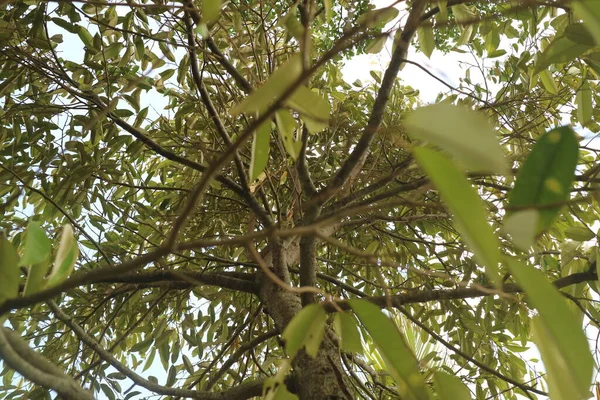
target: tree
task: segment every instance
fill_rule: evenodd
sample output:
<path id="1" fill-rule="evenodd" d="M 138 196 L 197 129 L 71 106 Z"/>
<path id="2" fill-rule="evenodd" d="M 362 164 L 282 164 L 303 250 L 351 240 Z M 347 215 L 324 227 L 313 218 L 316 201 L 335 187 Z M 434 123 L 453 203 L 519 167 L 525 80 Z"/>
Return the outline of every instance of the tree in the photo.
<path id="1" fill-rule="evenodd" d="M 598 327 L 596 253 L 598 156 L 593 137 L 598 130 L 597 87 L 600 74 L 600 7 L 594 0 L 444 1 L 411 0 L 376 9 L 366 1 L 305 0 L 294 2 L 244 0 L 154 1 L 0 1 L 0 117 L 0 201 L 4 234 L 0 240 L 0 358 L 2 362 L 2 398 L 62 398 L 333 399 L 457 399 L 519 398 L 588 399 L 595 365 L 586 336 Z M 461 69 L 464 76 L 455 88 L 414 59 L 415 54 L 431 55 L 469 53 L 475 64 Z M 342 65 L 355 54 L 391 53 L 384 71 L 372 71 L 372 82 L 349 84 L 343 80 Z M 407 63 L 449 86 L 434 104 L 426 105 L 402 76 Z M 529 350 L 535 342 L 544 362 L 542 370 Z"/>

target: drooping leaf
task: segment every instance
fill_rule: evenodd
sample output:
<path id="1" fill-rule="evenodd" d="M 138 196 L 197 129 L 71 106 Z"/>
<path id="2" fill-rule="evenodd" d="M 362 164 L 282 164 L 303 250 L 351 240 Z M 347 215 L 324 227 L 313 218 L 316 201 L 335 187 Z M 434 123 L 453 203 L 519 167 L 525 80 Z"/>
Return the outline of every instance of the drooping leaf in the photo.
<path id="1" fill-rule="evenodd" d="M 50 263 L 48 257 L 47 259 L 39 263 L 31 265 L 28 269 L 27 277 L 23 293 L 24 293 L 24 296 L 30 295 L 36 293 L 45 288 L 45 277 L 49 269 Z"/>
<path id="2" fill-rule="evenodd" d="M 310 133 L 317 133 L 328 127 L 330 112 L 330 105 L 328 101 L 316 92 L 311 90 L 303 86 L 298 88 L 285 104 L 297 111 L 300 115 Z"/>
<path id="3" fill-rule="evenodd" d="M 587 241 L 591 240 L 597 236 L 589 228 L 581 226 L 570 226 L 565 229 L 565 236 L 570 239 L 581 242 Z"/>
<path id="4" fill-rule="evenodd" d="M 499 242 L 487 221 L 486 212 L 482 201 L 466 177 L 454 164 L 451 160 L 434 150 L 426 148 L 414 148 L 413 154 L 427 175 L 439 191 L 442 199 L 452 213 L 459 232 L 480 263 L 486 266 L 487 273 L 495 282 L 499 283 L 498 265 L 500 261 Z"/>
<path id="5" fill-rule="evenodd" d="M 463 165 L 470 170 L 481 172 L 493 172 L 503 174 L 509 170 L 504 155 L 492 126 L 482 114 L 462 106 L 456 106 L 444 103 L 437 104 L 418 108 L 407 116 L 404 123 L 412 137 L 427 141 L 447 151 Z"/>
<path id="6" fill-rule="evenodd" d="M 264 111 L 275 101 L 300 77 L 302 70 L 302 64 L 300 55 L 295 55 L 273 73 L 267 81 L 262 84 L 257 90 L 253 92 L 231 110 L 231 114 L 234 116 L 244 113 L 258 112 L 259 114 Z"/>
<path id="7" fill-rule="evenodd" d="M 577 116 L 580 124 L 584 127 L 588 125 L 592 122 L 593 113 L 592 96 L 592 91 L 588 82 L 585 78 L 578 92 L 576 97 L 577 105 Z"/>
<path id="8" fill-rule="evenodd" d="M 420 47 L 423 53 L 429 58 L 430 58 L 433 51 L 435 47 L 435 40 L 432 26 L 428 25 L 418 27 L 417 33 Z"/>
<path id="9" fill-rule="evenodd" d="M 587 339 L 575 315 L 571 312 L 560 293 L 547 279 L 542 272 L 524 263 L 511 258 L 508 262 L 509 268 L 515 279 L 527 295 L 528 300 L 538 311 L 540 317 L 534 318 L 534 341 L 540 350 L 548 375 L 547 379 L 550 389 L 550 396 L 553 400 L 580 399 L 587 398 L 591 383 L 595 364 L 589 348 Z"/>
<path id="10" fill-rule="evenodd" d="M 59 245 L 51 272 L 48 278 L 47 286 L 53 286 L 58 284 L 67 279 L 73 270 L 76 261 L 79 254 L 79 251 L 76 240 L 73 233 L 73 229 L 70 224 L 66 224 L 63 228 Z"/>
<path id="11" fill-rule="evenodd" d="M 0 234 L 0 303 L 7 299 L 16 297 L 18 295 L 20 275 L 20 271 L 18 265 L 18 254 L 10 241 Z"/>
<path id="12" fill-rule="evenodd" d="M 570 5 L 576 16 L 578 18 L 584 21 L 584 26 L 591 33 L 594 38 L 596 43 L 600 45 L 600 3 L 596 0 L 574 0 Z"/>
<path id="13" fill-rule="evenodd" d="M 302 144 L 300 140 L 296 140 L 296 131 L 298 123 L 288 110 L 284 109 L 276 111 L 276 119 L 277 127 L 287 153 L 295 160 L 297 159 Z"/>
<path id="14" fill-rule="evenodd" d="M 396 18 L 399 14 L 399 10 L 393 7 L 388 7 L 379 9 L 370 10 L 360 16 L 357 20 L 357 24 L 363 25 L 367 28 L 371 28 L 380 25 L 384 25 Z"/>
<path id="15" fill-rule="evenodd" d="M 527 208 L 539 210 L 539 222 L 537 227 L 536 234 L 544 231 L 550 227 L 562 207 L 562 203 L 568 200 L 570 191 L 574 178 L 578 155 L 578 143 L 574 132 L 568 125 L 554 129 L 541 136 L 518 173 L 515 185 L 509 195 L 508 211 L 515 211 Z M 552 203 L 557 205 L 551 208 Z"/>
<path id="16" fill-rule="evenodd" d="M 90 34 L 88 30 L 81 26 L 80 25 L 77 29 L 77 33 L 79 37 L 84 44 L 87 49 L 89 50 L 94 48 L 93 38 L 91 34 Z"/>
<path id="17" fill-rule="evenodd" d="M 537 229 L 539 218 L 539 212 L 536 210 L 523 210 L 507 215 L 504 219 L 504 231 L 511 236 L 514 244 L 523 251 L 525 251 L 535 244 Z"/>
<path id="18" fill-rule="evenodd" d="M 26 235 L 23 253 L 19 265 L 22 266 L 38 264 L 46 260 L 50 254 L 52 244 L 46 235 L 45 231 L 40 226 L 37 222 L 32 221 L 28 225 L 25 234 Z"/>
<path id="19" fill-rule="evenodd" d="M 371 40 L 367 46 L 366 48 L 366 52 L 372 54 L 378 54 L 383 48 L 387 41 L 388 37 L 386 36 L 381 36 L 379 37 Z"/>
<path id="20" fill-rule="evenodd" d="M 254 133 L 252 148 L 252 156 L 250 166 L 250 180 L 253 181 L 259 177 L 259 176 L 264 170 L 268 162 L 270 149 L 271 122 L 268 120 L 261 124 Z"/>
<path id="21" fill-rule="evenodd" d="M 544 51 L 536 62 L 535 72 L 539 72 L 547 69 L 552 64 L 565 63 L 569 62 L 582 55 L 587 51 L 594 47 L 593 38 L 586 36 L 587 32 L 580 24 L 575 24 L 568 27 L 563 36 L 556 37 Z"/>
<path id="22" fill-rule="evenodd" d="M 547 69 L 540 71 L 539 74 L 538 73 L 540 80 L 546 91 L 548 91 L 550 94 L 557 95 L 559 90 L 557 85 L 551 73 Z"/>
<path id="23" fill-rule="evenodd" d="M 468 388 L 459 378 L 454 375 L 451 375 L 441 371 L 437 371 L 434 375 L 434 383 L 436 392 L 441 400 L 471 400 L 472 396 Z"/>
<path id="24" fill-rule="evenodd" d="M 398 392 L 404 400 L 427 400 L 432 398 L 426 385 L 425 380 L 419 369 L 417 361 L 393 321 L 389 318 L 375 305 L 365 300 L 351 299 L 349 303 L 356 315 L 367 330 L 384 359 L 389 372 L 397 383 Z"/>
<path id="25" fill-rule="evenodd" d="M 285 347 L 286 351 L 291 358 L 295 357 L 298 351 L 304 347 L 306 348 L 306 353 L 313 358 L 316 356 L 324 335 L 326 320 L 326 313 L 323 307 L 317 304 L 309 304 L 300 311 L 289 323 L 282 334 L 282 338 L 285 342 Z"/>
<path id="26" fill-rule="evenodd" d="M 215 22 L 219 18 L 222 2 L 222 0 L 202 0 L 201 2 L 202 12 L 202 16 L 203 22 L 209 25 Z"/>
<path id="27" fill-rule="evenodd" d="M 354 319 L 346 313 L 340 312 L 335 314 L 334 319 L 334 325 L 337 333 L 340 338 L 341 350 L 352 353 L 357 353 L 362 351 L 362 346 L 359 332 Z"/>

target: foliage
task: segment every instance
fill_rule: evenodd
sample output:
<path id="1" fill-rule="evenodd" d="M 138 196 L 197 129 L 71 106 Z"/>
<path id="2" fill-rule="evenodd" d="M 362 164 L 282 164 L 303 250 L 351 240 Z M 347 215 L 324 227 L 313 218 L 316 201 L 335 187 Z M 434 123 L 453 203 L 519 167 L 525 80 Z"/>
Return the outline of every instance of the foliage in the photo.
<path id="1" fill-rule="evenodd" d="M 514 399 L 519 398 L 584 399 L 590 396 L 595 365 L 588 337 L 600 328 L 596 263 L 599 165 L 595 134 L 600 131 L 597 88 L 600 77 L 600 7 L 595 0 L 498 2 L 451 0 L 412 0 L 376 9 L 366 1 L 305 0 L 297 2 L 238 0 L 141 1 L 137 2 L 0 0 L 0 227 L 0 347 L 2 399 L 88 398 L 309 399 Z M 464 57 L 459 85 L 439 94 L 435 104 L 427 106 L 403 77 L 417 67 L 442 82 L 432 69 L 415 61 L 422 55 L 433 61 Z M 377 54 L 387 62 L 383 70 L 371 71 L 369 82 L 346 83 L 341 69 L 354 55 Z"/>

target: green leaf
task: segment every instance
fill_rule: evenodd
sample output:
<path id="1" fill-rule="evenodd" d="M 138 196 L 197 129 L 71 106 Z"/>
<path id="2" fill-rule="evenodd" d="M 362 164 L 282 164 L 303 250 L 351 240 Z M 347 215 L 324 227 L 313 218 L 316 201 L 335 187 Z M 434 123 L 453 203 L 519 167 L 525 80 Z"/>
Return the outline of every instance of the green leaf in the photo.
<path id="1" fill-rule="evenodd" d="M 500 244 L 487 220 L 486 211 L 482 201 L 476 191 L 469 182 L 464 174 L 456 168 L 453 162 L 435 150 L 424 148 L 414 148 L 413 154 L 427 175 L 438 189 L 443 200 L 453 215 L 459 232 L 480 263 L 486 266 L 486 270 L 489 276 L 498 284 L 500 279 L 498 267 L 500 260 Z"/>
<path id="2" fill-rule="evenodd" d="M 591 33 L 594 38 L 596 43 L 600 45 L 600 3 L 596 0 L 574 0 L 570 5 L 577 18 L 583 20 L 585 28 Z"/>
<path id="3" fill-rule="evenodd" d="M 341 344 L 341 349 L 346 352 L 353 353 L 357 353 L 362 351 L 362 345 L 360 335 L 354 319 L 348 313 L 340 312 L 335 314 L 334 319 L 334 326 L 337 333 L 340 338 Z"/>
<path id="4" fill-rule="evenodd" d="M 38 223 L 32 221 L 29 223 L 25 232 L 25 241 L 23 253 L 19 265 L 22 266 L 38 264 L 46 260 L 50 254 L 52 244 L 46 235 L 45 231 L 40 226 Z"/>
<path id="5" fill-rule="evenodd" d="M 453 105 L 446 103 L 437 104 L 418 108 L 407 116 L 404 123 L 412 137 L 427 141 L 447 151 L 469 170 L 481 172 L 492 172 L 502 174 L 508 172 L 508 166 L 494 129 L 485 116 L 466 107 Z"/>
<path id="6" fill-rule="evenodd" d="M 91 49 L 93 50 L 94 48 L 93 38 L 91 34 L 84 27 L 80 26 L 78 26 L 77 31 L 77 33 L 79 37 L 83 43 L 86 48 Z"/>
<path id="7" fill-rule="evenodd" d="M 330 105 L 328 101 L 318 93 L 306 87 L 300 86 L 288 100 L 285 104 L 297 111 L 300 115 L 310 133 L 317 133 L 328 127 L 330 112 Z"/>
<path id="8" fill-rule="evenodd" d="M 68 278 L 72 272 L 79 254 L 79 251 L 76 240 L 73 233 L 73 229 L 70 224 L 66 224 L 63 228 L 61 238 L 54 262 L 54 264 L 49 276 L 47 286 L 49 287 L 59 284 Z"/>
<path id="9" fill-rule="evenodd" d="M 569 309 L 564 299 L 556 288 L 550 283 L 542 272 L 524 263 L 514 259 L 508 259 L 508 266 L 516 281 L 523 289 L 527 295 L 530 303 L 538 310 L 539 317 L 533 319 L 534 331 L 534 341 L 540 350 L 548 375 L 547 379 L 550 389 L 550 397 L 554 400 L 581 399 L 588 398 L 594 367 L 594 361 L 590 351 L 587 339 L 576 317 Z"/>
<path id="10" fill-rule="evenodd" d="M 10 241 L 0 234 L 0 302 L 12 298 L 17 297 L 18 295 L 20 276 L 20 271 L 18 265 L 18 254 Z"/>
<path id="11" fill-rule="evenodd" d="M 535 66 L 535 73 L 547 69 L 552 64 L 563 64 L 572 61 L 590 49 L 591 47 L 573 42 L 565 37 L 559 37 L 552 42 L 544 51 L 538 60 Z"/>
<path id="12" fill-rule="evenodd" d="M 274 102 L 300 77 L 302 70 L 302 64 L 300 55 L 295 55 L 289 60 L 275 71 L 267 81 L 262 84 L 258 89 L 253 92 L 231 110 L 232 117 L 244 113 L 258 112 L 259 114 L 263 112 Z"/>
<path id="13" fill-rule="evenodd" d="M 386 36 L 381 36 L 371 40 L 367 46 L 365 51 L 368 53 L 373 54 L 378 54 L 383 48 L 387 41 L 388 37 Z"/>
<path id="14" fill-rule="evenodd" d="M 558 94 L 558 88 L 555 81 L 550 72 L 546 69 L 539 72 L 539 76 L 543 86 L 548 92 L 555 95 Z"/>
<path id="15" fill-rule="evenodd" d="M 436 392 L 441 400 L 471 400 L 471 394 L 468 388 L 459 378 L 454 375 L 451 375 L 441 371 L 436 371 L 433 378 Z"/>
<path id="16" fill-rule="evenodd" d="M 578 155 L 578 142 L 574 132 L 568 125 L 554 129 L 541 136 L 523 165 L 520 169 L 516 179 L 515 185 L 509 195 L 507 211 L 516 211 L 523 208 L 539 209 L 539 221 L 536 232 L 537 235 L 549 228 L 560 211 L 562 202 L 566 202 L 569 198 L 570 189 L 573 181 Z M 556 207 L 548 207 L 553 204 L 557 204 Z"/>
<path id="17" fill-rule="evenodd" d="M 432 53 L 435 47 L 435 40 L 432 26 L 428 25 L 424 26 L 420 26 L 417 31 L 418 39 L 421 50 L 429 59 Z"/>
<path id="18" fill-rule="evenodd" d="M 28 270 L 28 273 L 24 289 L 24 296 L 30 295 L 38 292 L 43 289 L 44 289 L 45 285 L 44 278 L 49 268 L 49 258 L 44 261 L 36 264 L 31 265 Z"/>
<path id="19" fill-rule="evenodd" d="M 295 160 L 297 159 L 302 143 L 300 140 L 296 140 L 296 131 L 298 123 L 288 110 L 284 109 L 276 111 L 276 119 L 277 127 L 287 153 Z"/>
<path id="20" fill-rule="evenodd" d="M 221 9 L 222 1 L 220 0 L 202 0 L 201 2 L 202 12 L 202 16 L 203 22 L 209 25 L 215 22 L 219 17 Z"/>
<path id="21" fill-rule="evenodd" d="M 565 236 L 570 239 L 581 242 L 588 241 L 593 239 L 597 236 L 589 228 L 581 226 L 570 226 L 565 229 Z"/>
<path id="22" fill-rule="evenodd" d="M 323 307 L 317 304 L 309 304 L 300 311 L 288 324 L 284 330 L 282 338 L 285 342 L 286 351 L 292 359 L 302 347 L 306 347 L 306 353 L 313 358 L 316 356 L 324 335 L 327 315 Z"/>
<path id="23" fill-rule="evenodd" d="M 536 241 L 537 229 L 539 218 L 539 212 L 536 210 L 524 210 L 509 214 L 505 217 L 503 222 L 504 224 L 503 230 L 511 236 L 514 244 L 523 251 L 527 251 L 530 247 L 534 245 Z"/>
<path id="24" fill-rule="evenodd" d="M 253 181 L 257 179 L 264 170 L 268 162 L 270 146 L 271 121 L 267 120 L 258 127 L 254 133 L 252 148 L 252 156 L 250 166 L 250 180 Z"/>
<path id="25" fill-rule="evenodd" d="M 592 121 L 593 114 L 592 95 L 592 91 L 589 84 L 587 79 L 584 79 L 582 85 L 577 93 L 576 99 L 577 103 L 577 116 L 580 124 L 585 127 L 589 125 Z"/>
<path id="26" fill-rule="evenodd" d="M 370 10 L 360 16 L 356 21 L 357 24 L 363 25 L 367 28 L 371 28 L 380 25 L 384 25 L 396 18 L 399 14 L 399 10 L 393 7 L 387 7 L 382 9 Z"/>
<path id="27" fill-rule="evenodd" d="M 391 319 L 386 316 L 376 305 L 364 300 L 350 299 L 349 303 L 356 315 L 372 337 L 373 341 L 381 353 L 387 366 L 387 370 L 397 383 L 398 392 L 403 399 L 410 400 L 429 400 L 431 396 L 426 385 L 425 380 L 420 371 L 417 360 L 405 342 L 405 340 Z"/>

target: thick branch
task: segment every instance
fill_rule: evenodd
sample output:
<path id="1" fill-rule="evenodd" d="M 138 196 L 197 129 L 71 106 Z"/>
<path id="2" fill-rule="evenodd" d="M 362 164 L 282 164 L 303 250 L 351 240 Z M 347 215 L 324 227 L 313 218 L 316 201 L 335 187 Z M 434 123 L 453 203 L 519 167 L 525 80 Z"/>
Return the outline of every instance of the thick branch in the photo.
<path id="1" fill-rule="evenodd" d="M 406 23 L 401 34 L 391 58 L 390 63 L 384 74 L 383 79 L 373 106 L 369 120 L 357 145 L 340 169 L 336 175 L 322 193 L 318 196 L 320 202 L 324 202 L 330 198 L 345 185 L 351 179 L 352 175 L 357 173 L 362 167 L 369 153 L 370 146 L 383 120 L 385 110 L 399 71 L 404 62 L 412 39 L 419 25 L 421 16 L 428 2 L 423 0 L 416 0 L 413 4 Z"/>
<path id="2" fill-rule="evenodd" d="M 191 21 L 189 19 L 185 19 L 188 41 L 191 71 L 194 83 L 209 114 L 220 136 L 227 146 L 231 146 L 232 142 L 222 121 L 218 113 L 202 80 L 202 77 L 198 65 L 198 59 L 196 53 L 195 38 Z M 248 183 L 248 178 L 245 172 L 244 166 L 237 152 L 234 152 L 234 159 L 241 183 L 241 188 L 243 192 L 243 196 L 256 215 L 260 218 L 261 222 L 267 226 L 272 225 L 272 221 L 267 214 L 261 207 L 254 196 L 250 193 Z"/>
<path id="3" fill-rule="evenodd" d="M 365 297 L 364 299 L 369 301 L 381 307 L 387 307 L 390 303 L 393 307 L 398 308 L 407 304 L 430 302 L 431 301 L 452 300 L 482 297 L 494 295 L 494 293 L 475 288 L 468 287 L 448 290 L 439 290 L 417 291 L 390 296 L 381 296 Z M 554 286 L 559 289 L 575 284 L 584 282 L 597 280 L 598 276 L 592 271 L 577 273 L 558 279 L 553 282 Z M 323 303 L 326 310 L 331 313 L 341 310 L 349 310 L 350 308 L 347 300 L 341 300 L 334 303 L 330 302 Z M 509 283 L 504 285 L 501 290 L 503 293 L 522 293 L 522 289 L 516 284 Z M 494 289 L 490 285 L 489 289 Z"/>
<path id="4" fill-rule="evenodd" d="M 203 285 L 217 286 L 222 288 L 249 293 L 256 293 L 256 287 L 253 281 L 254 277 L 252 274 L 246 274 L 246 279 L 229 276 L 227 272 L 219 273 L 203 273 L 198 271 L 172 270 L 159 271 L 145 272 L 135 274 L 130 274 L 117 276 L 113 278 L 102 279 L 94 282 L 145 284 L 163 282 L 176 283 L 188 283 L 192 286 Z"/>
<path id="5" fill-rule="evenodd" d="M 80 386 L 71 378 L 65 375 L 56 367 L 42 356 L 36 353 L 25 343 L 20 343 L 22 340 L 17 334 L 7 328 L 0 328 L 0 358 L 10 367 L 37 385 L 56 391 L 63 399 L 80 400 L 93 400 L 94 398 L 91 392 L 85 390 Z M 15 349 L 13 343 L 19 344 Z M 38 364 L 41 359 L 45 360 L 40 364 Z"/>

